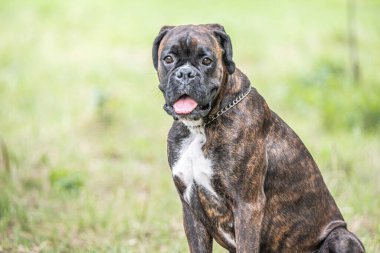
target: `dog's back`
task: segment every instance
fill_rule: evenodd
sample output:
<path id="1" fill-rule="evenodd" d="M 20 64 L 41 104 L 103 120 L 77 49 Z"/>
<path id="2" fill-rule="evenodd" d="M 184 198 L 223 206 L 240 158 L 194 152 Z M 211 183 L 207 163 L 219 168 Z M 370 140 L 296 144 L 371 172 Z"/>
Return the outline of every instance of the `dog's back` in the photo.
<path id="1" fill-rule="evenodd" d="M 271 126 L 266 138 L 268 165 L 264 189 L 266 197 L 265 213 L 263 223 L 261 248 L 263 252 L 310 252 L 321 246 L 320 252 L 364 252 L 363 246 L 353 234 L 346 230 L 346 224 L 334 200 L 329 191 L 313 158 L 301 140 L 281 118 L 272 112 Z M 350 247 L 354 251 L 346 251 Z"/>

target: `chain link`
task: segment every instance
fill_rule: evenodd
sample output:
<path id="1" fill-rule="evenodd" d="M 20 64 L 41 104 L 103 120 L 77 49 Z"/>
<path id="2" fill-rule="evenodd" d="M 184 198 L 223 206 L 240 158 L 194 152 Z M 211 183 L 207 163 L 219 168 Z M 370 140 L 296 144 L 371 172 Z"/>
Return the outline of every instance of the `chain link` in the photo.
<path id="1" fill-rule="evenodd" d="M 223 108 L 214 115 L 212 116 L 210 120 L 206 122 L 203 126 L 205 126 L 209 124 L 215 120 L 226 112 L 233 107 L 243 100 L 250 92 L 252 88 L 251 86 L 250 86 L 247 92 L 242 94 L 241 94 L 236 98 L 229 104 Z"/>

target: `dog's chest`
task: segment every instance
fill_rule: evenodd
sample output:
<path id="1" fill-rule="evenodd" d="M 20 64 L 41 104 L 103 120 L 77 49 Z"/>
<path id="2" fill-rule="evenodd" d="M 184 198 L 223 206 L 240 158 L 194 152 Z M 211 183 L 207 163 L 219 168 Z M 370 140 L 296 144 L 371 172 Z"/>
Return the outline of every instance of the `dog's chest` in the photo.
<path id="1" fill-rule="evenodd" d="M 223 197 L 214 190 L 212 182 L 214 177 L 220 177 L 215 172 L 213 168 L 213 160 L 205 156 L 202 148 L 206 142 L 206 137 L 202 128 L 192 132 L 188 137 L 182 140 L 177 160 L 172 167 L 173 178 L 177 188 L 185 201 L 189 204 L 190 208 L 200 208 L 204 209 L 200 213 L 204 214 L 207 221 L 205 225 L 210 224 L 213 237 L 221 244 L 235 247 L 235 240 L 233 220 L 233 216 L 231 211 L 227 206 Z M 194 213 L 197 214 L 199 210 L 194 210 Z M 196 201 L 199 204 L 193 205 Z"/>
<path id="2" fill-rule="evenodd" d="M 178 159 L 175 163 L 172 169 L 173 178 L 181 180 L 182 188 L 182 193 L 185 200 L 190 204 L 191 197 L 196 187 L 202 187 L 210 193 L 216 196 L 215 190 L 213 188 L 211 184 L 211 180 L 214 174 L 213 167 L 211 159 L 205 157 L 204 152 L 201 150 L 206 141 L 206 137 L 203 130 L 193 132 L 186 138 L 182 140 L 180 149 Z"/>

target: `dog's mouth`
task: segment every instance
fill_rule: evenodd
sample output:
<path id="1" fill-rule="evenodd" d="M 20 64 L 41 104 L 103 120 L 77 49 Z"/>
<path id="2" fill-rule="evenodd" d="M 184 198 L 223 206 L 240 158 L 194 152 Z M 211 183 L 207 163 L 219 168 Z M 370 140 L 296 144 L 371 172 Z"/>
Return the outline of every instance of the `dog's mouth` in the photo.
<path id="1" fill-rule="evenodd" d="M 176 119 L 183 118 L 194 119 L 198 119 L 207 115 L 211 108 L 211 102 L 204 105 L 198 104 L 198 103 L 195 99 L 190 96 L 186 94 L 185 94 L 183 95 L 182 95 L 176 100 L 172 106 L 171 106 L 167 104 L 164 105 L 164 109 Z"/>
<path id="2" fill-rule="evenodd" d="M 176 114 L 177 113 L 179 115 L 187 115 L 194 111 L 194 110 L 198 105 L 198 104 L 191 96 L 187 95 L 183 95 L 173 104 L 173 108 Z"/>
<path id="3" fill-rule="evenodd" d="M 177 115 L 184 116 L 188 115 L 195 111 L 207 111 L 211 108 L 211 103 L 205 104 L 207 105 L 201 105 L 196 102 L 192 97 L 186 94 L 185 94 L 181 96 L 174 102 L 173 107 L 174 111 Z"/>

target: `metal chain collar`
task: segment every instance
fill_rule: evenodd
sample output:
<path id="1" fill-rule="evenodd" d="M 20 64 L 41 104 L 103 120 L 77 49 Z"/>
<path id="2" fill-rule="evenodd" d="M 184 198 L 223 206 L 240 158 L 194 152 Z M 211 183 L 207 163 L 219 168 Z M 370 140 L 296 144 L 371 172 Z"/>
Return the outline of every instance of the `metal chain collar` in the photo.
<path id="1" fill-rule="evenodd" d="M 203 126 L 205 126 L 209 124 L 215 120 L 226 112 L 233 107 L 243 100 L 250 92 L 252 88 L 251 86 L 250 86 L 247 92 L 241 94 L 230 103 L 219 111 L 208 120 Z"/>

